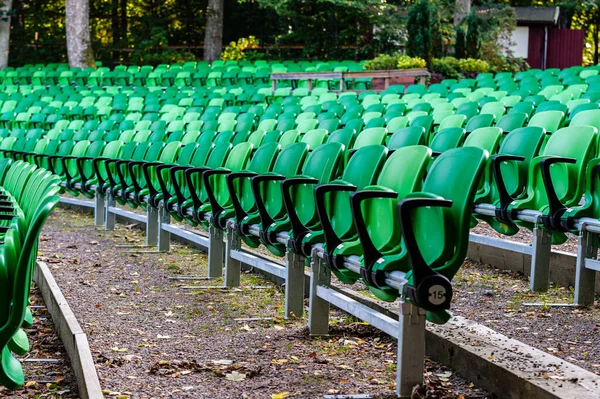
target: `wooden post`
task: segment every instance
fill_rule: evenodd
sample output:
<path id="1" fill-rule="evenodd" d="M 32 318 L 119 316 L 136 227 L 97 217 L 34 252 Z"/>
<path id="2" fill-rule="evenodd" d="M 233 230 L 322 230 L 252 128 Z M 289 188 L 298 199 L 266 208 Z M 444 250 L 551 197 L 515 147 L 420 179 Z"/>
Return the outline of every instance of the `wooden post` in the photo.
<path id="1" fill-rule="evenodd" d="M 385 79 L 384 88 L 387 90 L 389 88 L 390 82 L 390 78 L 388 75 Z"/>
<path id="2" fill-rule="evenodd" d="M 277 81 L 278 80 L 272 79 L 272 88 L 273 96 L 276 90 L 277 82 Z"/>
<path id="3" fill-rule="evenodd" d="M 312 79 L 309 78 L 308 81 L 308 88 L 309 92 L 312 92 Z"/>
<path id="4" fill-rule="evenodd" d="M 344 78 L 342 78 L 344 77 L 340 78 L 339 87 L 340 92 L 343 92 L 344 90 Z"/>

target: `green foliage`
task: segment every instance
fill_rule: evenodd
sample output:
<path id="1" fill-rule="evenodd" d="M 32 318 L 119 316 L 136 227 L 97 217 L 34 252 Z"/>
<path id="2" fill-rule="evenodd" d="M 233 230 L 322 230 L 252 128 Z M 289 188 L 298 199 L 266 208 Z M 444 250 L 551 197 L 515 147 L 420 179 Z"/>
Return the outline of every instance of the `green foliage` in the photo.
<path id="1" fill-rule="evenodd" d="M 432 72 L 442 74 L 445 78 L 460 79 L 466 75 L 470 76 L 489 71 L 490 65 L 485 61 L 471 58 L 463 59 L 458 59 L 454 57 L 445 57 L 433 60 L 430 68 Z"/>
<path id="2" fill-rule="evenodd" d="M 467 29 L 465 50 L 465 54 L 467 57 L 478 58 L 480 57 L 481 43 L 482 39 L 481 37 L 482 33 L 481 31 L 483 22 L 476 12 L 471 12 L 467 18 Z"/>
<path id="3" fill-rule="evenodd" d="M 250 36 L 247 38 L 241 38 L 236 42 L 230 42 L 224 49 L 222 55 L 222 60 L 226 61 L 231 60 L 241 60 L 246 59 L 249 52 L 258 47 L 259 43 L 255 36 Z"/>
<path id="4" fill-rule="evenodd" d="M 522 57 L 504 56 L 501 55 L 496 57 L 490 61 L 490 71 L 495 73 L 498 72 L 509 72 L 514 73 L 528 70 L 530 67 L 528 63 Z"/>
<path id="5" fill-rule="evenodd" d="M 174 50 L 168 48 L 168 41 L 167 32 L 164 28 L 156 27 L 152 29 L 152 35 L 151 39 L 143 41 L 139 44 L 138 48 L 132 54 L 131 58 L 132 62 L 139 65 L 146 64 L 152 65 L 180 63 L 196 59 L 196 56 L 190 52 Z"/>
<path id="6" fill-rule="evenodd" d="M 364 59 L 379 53 L 393 51 L 403 39 L 399 21 L 400 17 L 396 7 L 383 0 L 240 0 L 242 4 L 255 3 L 266 11 L 273 12 L 278 16 L 279 26 L 274 26 L 274 45 L 290 51 L 269 55 L 274 58 L 340 59 Z M 301 53 L 293 52 L 291 47 L 302 46 Z M 253 32 L 263 43 L 267 43 L 260 35 Z"/>
<path id="7" fill-rule="evenodd" d="M 434 19 L 432 16 L 432 9 L 428 0 L 419 0 L 409 11 L 408 16 L 407 29 L 408 33 L 407 54 L 410 56 L 423 58 L 429 65 L 433 56 L 433 41 L 432 26 Z"/>
<path id="8" fill-rule="evenodd" d="M 464 76 L 459 72 L 458 67 L 458 59 L 451 57 L 445 57 L 440 59 L 433 59 L 429 69 L 434 73 L 441 74 L 443 78 L 450 79 L 460 79 Z"/>
<path id="9" fill-rule="evenodd" d="M 456 29 L 455 50 L 455 54 L 456 58 L 466 58 L 466 39 L 465 32 L 462 26 L 458 25 Z"/>
<path id="10" fill-rule="evenodd" d="M 423 68 L 426 66 L 426 62 L 422 58 L 409 56 L 404 54 L 397 53 L 391 55 L 383 54 L 365 63 L 365 69 L 370 70 L 378 70 L 401 69 Z"/>

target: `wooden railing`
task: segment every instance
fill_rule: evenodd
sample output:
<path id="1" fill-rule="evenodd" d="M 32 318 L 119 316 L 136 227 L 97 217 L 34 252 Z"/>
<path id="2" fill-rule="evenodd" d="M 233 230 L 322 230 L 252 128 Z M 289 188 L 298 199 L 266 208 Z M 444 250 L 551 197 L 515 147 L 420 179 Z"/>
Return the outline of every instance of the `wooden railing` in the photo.
<path id="1" fill-rule="evenodd" d="M 426 78 L 430 75 L 426 68 L 420 68 L 418 69 L 390 70 L 360 71 L 346 72 L 303 72 L 281 73 L 273 73 L 270 75 L 272 83 L 272 88 L 274 92 L 277 87 L 277 82 L 281 80 L 293 81 L 304 80 L 308 81 L 308 89 L 312 90 L 314 80 L 339 80 L 339 91 L 344 91 L 346 88 L 345 82 L 351 78 L 352 82 L 350 86 L 351 91 L 354 87 L 356 79 L 384 79 L 384 90 L 390 86 L 391 81 L 395 78 L 399 79 L 404 78 L 419 78 L 420 84 L 425 84 Z"/>

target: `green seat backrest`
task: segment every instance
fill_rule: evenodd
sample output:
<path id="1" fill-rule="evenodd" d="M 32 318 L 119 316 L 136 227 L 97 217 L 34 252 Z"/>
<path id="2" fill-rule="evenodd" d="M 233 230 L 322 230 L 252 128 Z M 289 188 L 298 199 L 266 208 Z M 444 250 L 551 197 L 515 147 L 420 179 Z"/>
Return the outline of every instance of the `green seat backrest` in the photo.
<path id="1" fill-rule="evenodd" d="M 468 121 L 464 129 L 469 133 L 479 128 L 488 127 L 492 126 L 494 119 L 494 115 L 490 114 L 484 114 L 475 116 Z"/>
<path id="2" fill-rule="evenodd" d="M 483 149 L 471 147 L 464 147 L 446 151 L 437 158 L 430 169 L 423 185 L 422 192 L 452 201 L 451 208 L 418 208 L 413 214 L 414 235 L 425 262 L 438 272 L 451 279 L 463 263 L 468 248 L 470 219 L 474 197 L 488 156 Z"/>
<path id="3" fill-rule="evenodd" d="M 439 130 L 436 134 L 431 141 L 430 145 L 431 151 L 442 153 L 450 149 L 456 148 L 462 145 L 464 141 L 466 133 L 465 129 L 459 128 L 449 128 L 447 129 Z"/>
<path id="4" fill-rule="evenodd" d="M 369 145 L 359 149 L 353 154 L 344 170 L 343 174 L 339 181 L 335 180 L 331 183 L 339 183 L 355 185 L 358 191 L 375 182 L 384 164 L 388 154 L 388 149 L 381 145 Z M 355 234 L 351 213 L 350 204 L 350 193 L 346 192 L 339 192 L 327 199 L 326 207 L 330 216 L 333 228 L 337 235 L 342 239 L 347 239 Z"/>
<path id="5" fill-rule="evenodd" d="M 310 148 L 313 149 L 325 142 L 328 136 L 327 134 L 327 130 L 323 129 L 314 129 L 309 131 L 302 136 L 301 141 L 302 142 L 309 144 Z"/>
<path id="6" fill-rule="evenodd" d="M 344 146 L 339 143 L 329 143 L 317 146 L 310 154 L 304 165 L 302 176 L 314 178 L 319 180 L 319 184 L 327 183 L 337 176 L 343 159 Z M 310 185 L 302 185 L 295 187 L 292 191 L 292 196 L 295 210 L 302 224 L 306 226 L 314 223 L 317 219 L 314 192 L 314 187 Z"/>
<path id="7" fill-rule="evenodd" d="M 384 144 L 387 136 L 387 130 L 384 128 L 372 128 L 363 130 L 357 137 L 353 146 L 353 149 L 359 149 L 366 146 L 377 145 Z"/>
<path id="8" fill-rule="evenodd" d="M 392 190 L 398 194 L 397 199 L 393 200 L 384 200 L 368 201 L 363 204 L 362 211 L 371 240 L 378 250 L 383 253 L 397 246 L 400 241 L 400 227 L 396 219 L 396 203 L 398 199 L 402 199 L 414 191 L 420 191 L 423 179 L 427 170 L 431 155 L 431 151 L 427 146 L 415 145 L 408 147 L 400 148 L 388 157 L 380 173 L 375 186 L 367 186 L 365 190 Z"/>
<path id="9" fill-rule="evenodd" d="M 573 117 L 571 121 L 569 126 L 573 127 L 578 126 L 582 126 L 586 125 L 595 127 L 595 128 L 600 130 L 600 109 L 595 109 L 591 110 L 587 110 L 579 112 Z"/>
<path id="10" fill-rule="evenodd" d="M 232 172 L 238 172 L 247 168 L 254 145 L 248 142 L 241 143 L 233 147 L 224 165 L 224 167 Z M 215 175 L 211 177 L 212 179 L 212 188 L 218 203 L 224 207 L 229 206 L 231 199 L 226 183 L 225 175 Z"/>
<path id="11" fill-rule="evenodd" d="M 524 191 L 527 180 L 527 172 L 532 159 L 537 155 L 540 150 L 545 134 L 543 128 L 533 127 L 517 128 L 507 135 L 502 143 L 498 152 L 500 154 L 522 156 L 526 159 L 522 162 L 508 161 L 503 162 L 501 166 L 501 171 L 506 188 L 508 192 L 513 198 L 517 197 Z M 498 199 L 496 192 L 492 194 L 492 202 Z"/>
<path id="12" fill-rule="evenodd" d="M 305 143 L 294 143 L 284 148 L 280 153 L 273 167 L 273 173 L 287 177 L 291 177 L 300 173 L 309 151 L 309 146 Z M 280 185 L 278 181 L 269 181 L 263 187 L 263 191 L 262 195 L 265 200 L 265 205 L 269 215 L 276 217 L 284 212 L 284 208 Z"/>
<path id="13" fill-rule="evenodd" d="M 523 127 L 527 119 L 527 114 L 520 112 L 514 112 L 503 116 L 500 120 L 497 121 L 496 126 L 502 129 L 505 134 L 509 133 L 516 129 Z"/>
<path id="14" fill-rule="evenodd" d="M 589 161 L 596 151 L 597 129 L 590 126 L 580 126 L 576 127 L 569 127 L 560 129 L 550 136 L 540 156 L 543 157 L 565 157 L 577 159 L 575 164 L 556 163 L 552 165 L 550 173 L 552 182 L 558 198 L 562 204 L 568 207 L 577 205 L 582 197 L 584 187 L 585 169 Z M 540 157 L 538 157 L 531 163 L 529 171 L 527 195 L 524 199 L 513 202 L 513 209 L 524 209 L 541 210 L 549 204 L 541 173 L 539 163 Z"/>
<path id="15" fill-rule="evenodd" d="M 327 142 L 338 142 L 344 145 L 346 149 L 351 148 L 356 135 L 354 131 L 350 129 L 345 128 L 339 129 L 331 133 L 328 137 Z"/>
<path id="16" fill-rule="evenodd" d="M 300 135 L 300 132 L 297 130 L 288 130 L 281 136 L 279 140 L 279 144 L 283 147 L 285 147 L 292 144 L 297 142 Z"/>
<path id="17" fill-rule="evenodd" d="M 261 145 L 254 154 L 247 167 L 248 171 L 256 173 L 260 175 L 271 171 L 276 160 L 281 150 L 281 146 L 277 142 L 272 142 Z M 250 213 L 253 210 L 255 202 L 252 194 L 251 183 L 249 179 L 244 179 L 244 181 L 235 187 L 238 199 L 240 199 L 241 205 L 243 209 L 246 213 Z"/>
<path id="18" fill-rule="evenodd" d="M 481 128 L 474 131 L 466 138 L 463 147 L 477 147 L 486 150 L 490 154 L 495 154 L 497 150 L 500 140 L 502 136 L 502 130 L 496 127 L 489 127 L 487 128 Z"/>
<path id="19" fill-rule="evenodd" d="M 387 146 L 391 150 L 396 150 L 403 147 L 410 146 L 418 145 L 422 145 L 426 144 L 427 136 L 423 127 L 412 127 L 406 127 L 398 130 L 392 135 Z"/>
<path id="20" fill-rule="evenodd" d="M 565 114 L 561 111 L 546 111 L 537 113 L 531 118 L 527 126 L 535 126 L 544 128 L 548 133 L 553 133 L 557 131 L 562 125 L 564 118 Z"/>

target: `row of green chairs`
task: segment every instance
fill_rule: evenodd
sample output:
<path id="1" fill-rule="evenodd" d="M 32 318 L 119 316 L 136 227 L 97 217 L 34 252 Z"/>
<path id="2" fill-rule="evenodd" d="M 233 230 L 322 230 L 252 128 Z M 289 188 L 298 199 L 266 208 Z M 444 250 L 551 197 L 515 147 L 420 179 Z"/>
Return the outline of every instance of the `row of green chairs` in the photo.
<path id="1" fill-rule="evenodd" d="M 28 337 L 23 329 L 31 327 L 33 320 L 29 307 L 29 292 L 37 256 L 38 240 L 41 229 L 53 208 L 61 198 L 55 194 L 59 192 L 58 179 L 49 172 L 23 161 L 13 162 L 7 159 L 0 161 L 0 168 L 2 176 L 0 188 L 0 232 L 1 238 L 0 249 L 0 384 L 10 389 L 17 389 L 24 384 L 25 376 L 20 362 L 16 359 L 14 355 L 26 355 L 30 348 Z"/>

